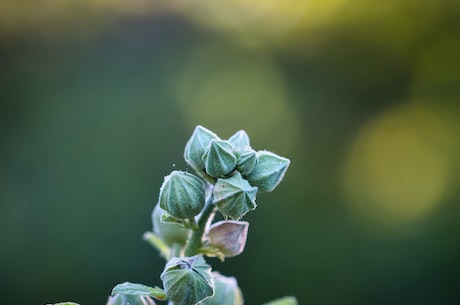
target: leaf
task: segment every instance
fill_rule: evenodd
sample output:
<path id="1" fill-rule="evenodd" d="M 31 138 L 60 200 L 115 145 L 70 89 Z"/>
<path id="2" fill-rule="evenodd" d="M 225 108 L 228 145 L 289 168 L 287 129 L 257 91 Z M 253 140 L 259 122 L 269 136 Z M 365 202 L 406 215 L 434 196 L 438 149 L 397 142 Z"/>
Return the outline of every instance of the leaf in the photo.
<path id="1" fill-rule="evenodd" d="M 151 287 L 141 284 L 125 282 L 115 286 L 112 291 L 111 295 L 119 294 L 132 295 L 146 295 L 150 296 L 159 300 L 167 300 L 167 295 L 161 288 L 157 287 Z"/>
<path id="2" fill-rule="evenodd" d="M 264 304 L 262 305 L 298 305 L 298 302 L 296 298 L 292 296 L 288 296 L 286 297 L 280 298 Z"/>
<path id="3" fill-rule="evenodd" d="M 80 305 L 80 304 L 72 302 L 63 302 L 59 303 L 55 303 L 54 305 Z"/>

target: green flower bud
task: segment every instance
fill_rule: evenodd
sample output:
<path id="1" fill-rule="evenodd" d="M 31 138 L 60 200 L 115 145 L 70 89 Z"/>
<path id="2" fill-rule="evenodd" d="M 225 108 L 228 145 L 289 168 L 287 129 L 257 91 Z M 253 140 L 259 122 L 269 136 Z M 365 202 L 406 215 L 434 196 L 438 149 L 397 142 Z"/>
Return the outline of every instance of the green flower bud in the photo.
<path id="1" fill-rule="evenodd" d="M 255 201 L 257 192 L 257 187 L 252 186 L 243 178 L 238 171 L 234 175 L 228 178 L 219 178 L 216 183 L 213 189 L 213 202 L 224 216 L 237 220 L 243 216 L 249 211 L 255 209 L 256 205 Z"/>
<path id="2" fill-rule="evenodd" d="M 235 133 L 235 134 L 231 136 L 228 140 L 234 147 L 243 147 L 250 146 L 250 142 L 249 137 L 245 131 L 244 130 L 240 130 Z"/>
<path id="3" fill-rule="evenodd" d="M 173 171 L 170 175 L 166 176 L 160 191 L 159 201 L 160 207 L 172 216 L 178 219 L 186 219 L 191 218 L 199 214 L 203 207 L 204 207 L 205 197 L 204 185 L 201 179 L 194 175 L 180 171 Z"/>
<path id="4" fill-rule="evenodd" d="M 154 209 L 152 214 L 153 232 L 160 238 L 169 246 L 176 244 L 184 245 L 188 239 L 191 231 L 183 226 L 177 223 L 170 222 L 166 222 L 162 221 L 162 216 L 167 212 L 164 210 L 157 204 Z"/>
<path id="5" fill-rule="evenodd" d="M 243 296 L 241 291 L 235 278 L 221 275 L 219 272 L 212 272 L 213 277 L 215 282 L 215 292 L 214 296 L 206 300 L 201 304 L 205 305 L 243 305 Z"/>
<path id="6" fill-rule="evenodd" d="M 211 131 L 203 127 L 198 125 L 195 129 L 191 137 L 188 141 L 185 148 L 184 157 L 185 161 L 193 168 L 198 172 L 202 172 L 205 167 L 205 164 L 202 158 L 206 148 L 209 144 L 212 139 L 220 139 L 217 135 Z"/>
<path id="7" fill-rule="evenodd" d="M 237 163 L 237 159 L 233 152 L 233 147 L 231 143 L 227 141 L 221 140 L 211 140 L 210 144 L 206 149 L 203 159 L 205 163 L 205 169 L 207 174 L 211 176 L 216 178 L 223 177 L 227 175 L 235 169 Z"/>
<path id="8" fill-rule="evenodd" d="M 211 246 L 216 247 L 221 254 L 222 258 L 229 257 L 233 257 L 238 255 L 242 253 L 245 247 L 247 238 L 249 223 L 245 221 L 236 221 L 227 220 L 223 221 L 217 222 L 210 226 L 208 233 L 208 236 Z"/>
<path id="9" fill-rule="evenodd" d="M 106 305 L 153 305 L 157 304 L 153 301 L 153 299 L 146 295 L 133 295 L 117 294 L 113 296 L 110 296 L 108 300 Z"/>
<path id="10" fill-rule="evenodd" d="M 256 153 L 253 149 L 248 146 L 245 147 L 236 151 L 237 159 L 237 165 L 236 167 L 239 172 L 244 176 L 251 174 L 255 167 L 257 162 L 257 157 Z"/>
<path id="11" fill-rule="evenodd" d="M 195 305 L 214 295 L 214 280 L 211 273 L 211 267 L 207 264 L 201 255 L 197 255 L 192 257 L 174 257 L 166 264 L 165 268 L 160 277 L 163 282 L 163 286 L 170 301 L 175 305 Z"/>
<path id="12" fill-rule="evenodd" d="M 249 176 L 246 177 L 250 184 L 258 187 L 259 191 L 264 192 L 271 192 L 282 180 L 290 164 L 290 160 L 286 158 L 277 155 L 271 152 L 265 151 L 257 151 L 257 163 L 254 169 Z"/>

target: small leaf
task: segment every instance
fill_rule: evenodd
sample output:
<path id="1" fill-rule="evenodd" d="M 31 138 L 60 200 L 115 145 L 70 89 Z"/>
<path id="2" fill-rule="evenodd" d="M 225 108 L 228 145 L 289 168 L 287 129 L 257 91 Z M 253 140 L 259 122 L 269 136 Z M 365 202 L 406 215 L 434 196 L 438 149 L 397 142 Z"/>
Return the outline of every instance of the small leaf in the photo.
<path id="1" fill-rule="evenodd" d="M 165 290 L 169 298 L 174 305 L 195 305 L 210 297 L 214 294 L 214 280 L 211 274 L 211 267 L 207 264 L 201 255 L 197 255 L 192 257 L 174 257 L 166 264 L 165 268 L 160 277 L 162 279 Z"/>
<path id="2" fill-rule="evenodd" d="M 150 296 L 144 295 L 133 295 L 117 294 L 109 297 L 107 302 L 106 305 L 156 305 L 156 304 Z"/>
<path id="3" fill-rule="evenodd" d="M 296 298 L 291 296 L 287 296 L 289 297 L 285 297 L 266 303 L 262 305 L 298 305 L 298 302 Z"/>
<path id="4" fill-rule="evenodd" d="M 72 302 L 63 302 L 59 303 L 55 303 L 54 305 L 80 305 L 80 304 Z M 49 303 L 48 305 L 50 305 Z"/>
<path id="5" fill-rule="evenodd" d="M 151 287 L 141 284 L 125 282 L 115 286 L 112 291 L 111 295 L 119 294 L 132 295 L 147 295 L 155 298 L 159 300 L 166 300 L 167 298 L 165 291 L 158 287 Z"/>

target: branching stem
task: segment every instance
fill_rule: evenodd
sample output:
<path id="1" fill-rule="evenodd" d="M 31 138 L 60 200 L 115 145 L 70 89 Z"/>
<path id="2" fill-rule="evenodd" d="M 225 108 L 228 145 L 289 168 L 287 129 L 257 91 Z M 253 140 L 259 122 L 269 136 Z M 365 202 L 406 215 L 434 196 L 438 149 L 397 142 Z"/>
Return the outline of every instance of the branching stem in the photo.
<path id="1" fill-rule="evenodd" d="M 192 231 L 192 234 L 185 250 L 185 256 L 192 256 L 197 254 L 199 249 L 202 245 L 201 246 L 203 236 L 206 228 L 209 222 L 213 219 L 215 212 L 215 205 L 211 202 L 213 201 L 212 196 L 212 191 L 213 185 L 209 183 L 208 188 L 208 195 L 206 199 L 205 205 L 199 218 L 197 223 L 199 227 Z"/>

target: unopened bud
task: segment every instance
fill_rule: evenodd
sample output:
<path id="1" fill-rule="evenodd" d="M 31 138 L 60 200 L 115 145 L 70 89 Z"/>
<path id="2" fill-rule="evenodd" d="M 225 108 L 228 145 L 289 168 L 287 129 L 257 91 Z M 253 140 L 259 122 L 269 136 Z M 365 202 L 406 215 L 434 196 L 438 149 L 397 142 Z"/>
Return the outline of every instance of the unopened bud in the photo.
<path id="1" fill-rule="evenodd" d="M 216 247 L 222 255 L 222 259 L 225 257 L 233 257 L 238 255 L 242 253 L 245 247 L 247 238 L 249 223 L 245 221 L 238 221 L 227 220 L 223 221 L 217 222 L 210 227 L 208 232 L 208 236 L 211 246 Z"/>
<path id="2" fill-rule="evenodd" d="M 257 191 L 257 187 L 252 186 L 243 178 L 238 171 L 234 175 L 228 178 L 222 178 L 218 179 L 213 189 L 213 202 L 224 216 L 237 220 L 244 216 L 247 212 L 256 208 L 256 204 L 255 202 Z"/>
<path id="3" fill-rule="evenodd" d="M 207 174 L 211 176 L 216 178 L 223 177 L 227 175 L 235 169 L 237 163 L 237 159 L 233 152 L 233 147 L 231 143 L 227 141 L 221 140 L 213 140 L 212 139 L 203 156 L 203 160 L 205 163 L 205 170 Z"/>
<path id="4" fill-rule="evenodd" d="M 215 282 L 215 292 L 214 296 L 206 300 L 201 304 L 205 305 L 243 305 L 243 296 L 241 291 L 235 278 L 222 275 L 218 272 L 212 272 L 213 277 Z"/>
<path id="5" fill-rule="evenodd" d="M 251 174 L 255 167 L 257 162 L 257 158 L 256 153 L 253 149 L 248 146 L 245 147 L 240 149 L 236 151 L 237 159 L 237 170 L 244 176 Z"/>
<path id="6" fill-rule="evenodd" d="M 212 139 L 219 139 L 219 137 L 213 132 L 209 130 L 202 126 L 198 125 L 195 129 L 191 137 L 188 141 L 185 148 L 184 157 L 185 161 L 193 168 L 198 172 L 202 172 L 205 167 L 204 161 L 202 159 L 204 153 L 206 148 L 209 144 Z"/>
<path id="7" fill-rule="evenodd" d="M 208 298 L 214 294 L 214 280 L 211 273 L 211 268 L 205 261 L 201 255 L 197 255 L 192 257 L 174 257 L 166 264 L 165 268 L 160 277 L 163 282 L 163 286 L 170 301 L 175 305 L 195 305 Z"/>
<path id="8" fill-rule="evenodd" d="M 257 151 L 257 163 L 254 169 L 251 173 L 247 178 L 250 184 L 258 187 L 259 191 L 264 192 L 269 192 L 273 190 L 282 180 L 290 164 L 290 160 L 286 158 L 277 155 L 271 152 L 265 151 Z"/>
<path id="9" fill-rule="evenodd" d="M 235 134 L 231 136 L 228 140 L 234 147 L 243 147 L 250 146 L 250 142 L 249 137 L 245 131 L 244 130 L 240 130 L 235 133 Z"/>
<path id="10" fill-rule="evenodd" d="M 178 219 L 186 219 L 191 218 L 199 214 L 203 207 L 204 207 L 205 197 L 204 185 L 201 179 L 192 174 L 180 171 L 173 171 L 170 175 L 166 176 L 160 191 L 159 201 L 160 207 L 172 216 Z"/>

